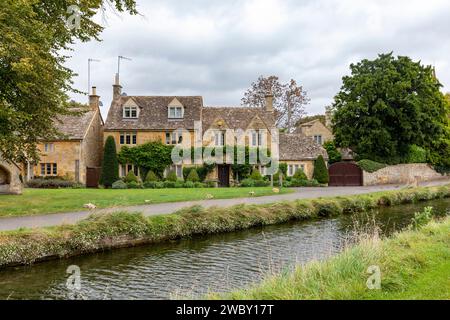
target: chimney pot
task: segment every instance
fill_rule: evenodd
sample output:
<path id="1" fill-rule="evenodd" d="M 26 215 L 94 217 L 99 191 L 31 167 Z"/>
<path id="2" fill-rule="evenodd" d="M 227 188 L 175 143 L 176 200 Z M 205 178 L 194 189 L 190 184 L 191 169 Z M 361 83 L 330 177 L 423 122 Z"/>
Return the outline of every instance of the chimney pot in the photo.
<path id="1" fill-rule="evenodd" d="M 98 110 L 100 102 L 100 97 L 97 95 L 96 88 L 94 85 L 92 88 L 92 93 L 93 94 L 89 95 L 89 105 L 91 109 L 95 111 Z"/>

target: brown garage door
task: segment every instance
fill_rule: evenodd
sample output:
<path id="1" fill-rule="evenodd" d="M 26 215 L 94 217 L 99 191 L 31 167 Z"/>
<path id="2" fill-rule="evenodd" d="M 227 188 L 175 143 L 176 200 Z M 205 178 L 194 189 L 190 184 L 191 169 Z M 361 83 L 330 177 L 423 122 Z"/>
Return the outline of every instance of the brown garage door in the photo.
<path id="1" fill-rule="evenodd" d="M 95 167 L 87 167 L 86 172 L 86 186 L 89 188 L 98 188 L 99 184 L 100 175 L 101 171 L 101 168 Z"/>
<path id="2" fill-rule="evenodd" d="M 363 174 L 361 169 L 354 163 L 341 162 L 333 164 L 329 168 L 329 175 L 330 179 L 329 186 L 363 186 Z"/>

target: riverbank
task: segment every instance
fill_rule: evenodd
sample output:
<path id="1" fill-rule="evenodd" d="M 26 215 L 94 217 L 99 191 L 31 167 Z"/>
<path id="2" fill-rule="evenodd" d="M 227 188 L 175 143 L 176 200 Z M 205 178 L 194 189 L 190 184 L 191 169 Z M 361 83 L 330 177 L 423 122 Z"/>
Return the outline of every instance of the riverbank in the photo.
<path id="1" fill-rule="evenodd" d="M 362 300 L 428 299 L 445 300 L 450 299 L 450 218 L 446 217 L 442 222 L 432 222 L 417 231 L 404 231 L 389 239 L 381 240 L 375 237 L 364 240 L 359 244 L 326 261 L 309 263 L 302 267 L 298 267 L 291 273 L 272 277 L 253 287 L 223 295 L 210 295 L 209 298 L 248 300 L 316 300 L 329 299 Z M 379 268 L 381 277 L 380 289 L 368 289 L 367 282 L 370 276 L 368 269 L 372 266 Z"/>
<path id="2" fill-rule="evenodd" d="M 229 232 L 260 226 L 271 225 L 287 222 L 291 220 L 304 220 L 328 217 L 365 211 L 382 206 L 389 206 L 450 197 L 450 186 L 397 190 L 363 195 L 306 200 L 301 200 L 260 205 L 241 205 L 228 208 L 210 208 L 206 209 L 197 206 L 182 210 L 174 214 L 146 217 L 141 214 L 121 212 L 104 215 L 95 215 L 74 225 L 69 225 L 37 229 L 25 229 L 0 233 L 0 267 L 29 264 L 51 259 L 65 258 L 109 249 L 155 243 L 198 235 Z"/>

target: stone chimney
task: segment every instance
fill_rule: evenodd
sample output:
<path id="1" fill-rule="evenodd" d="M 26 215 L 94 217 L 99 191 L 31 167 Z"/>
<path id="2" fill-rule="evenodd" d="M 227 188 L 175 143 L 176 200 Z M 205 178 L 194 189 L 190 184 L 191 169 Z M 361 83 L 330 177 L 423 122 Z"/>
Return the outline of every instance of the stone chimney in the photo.
<path id="1" fill-rule="evenodd" d="M 120 84 L 119 78 L 119 74 L 116 73 L 115 78 L 115 84 L 113 86 L 113 100 L 115 100 L 121 97 L 122 91 L 122 86 Z"/>
<path id="2" fill-rule="evenodd" d="M 269 112 L 273 112 L 274 111 L 273 104 L 273 94 L 271 93 L 265 95 L 265 111 Z"/>
<path id="3" fill-rule="evenodd" d="M 327 128 L 331 128 L 332 126 L 332 114 L 331 107 L 326 107 L 325 118 L 325 125 Z"/>
<path id="4" fill-rule="evenodd" d="M 89 95 L 89 105 L 91 110 L 96 111 L 97 111 L 100 106 L 99 105 L 100 100 L 100 96 L 98 96 L 96 92 L 96 88 L 94 85 L 92 88 L 92 93 L 93 94 Z"/>

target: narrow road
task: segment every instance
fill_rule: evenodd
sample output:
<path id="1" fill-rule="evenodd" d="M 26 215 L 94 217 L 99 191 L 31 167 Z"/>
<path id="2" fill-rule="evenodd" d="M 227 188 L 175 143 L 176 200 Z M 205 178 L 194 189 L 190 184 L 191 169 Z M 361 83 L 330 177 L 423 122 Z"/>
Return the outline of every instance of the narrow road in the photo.
<path id="1" fill-rule="evenodd" d="M 136 206 L 118 207 L 86 211 L 62 213 L 44 215 L 4 218 L 0 218 L 0 231 L 15 230 L 19 228 L 32 228 L 54 226 L 65 224 L 73 224 L 85 218 L 94 213 L 108 213 L 120 211 L 137 212 L 141 212 L 146 216 L 174 213 L 180 209 L 196 205 L 200 205 L 206 208 L 215 206 L 222 207 L 228 207 L 241 204 L 263 204 L 300 199 L 309 199 L 314 198 L 362 194 L 399 189 L 405 185 L 387 185 L 385 186 L 355 187 L 303 188 L 295 188 L 293 193 L 278 195 L 248 198 L 228 199 L 206 200 L 184 202 L 153 204 Z M 432 186 L 445 185 L 450 183 L 450 179 L 422 183 L 421 186 Z"/>

